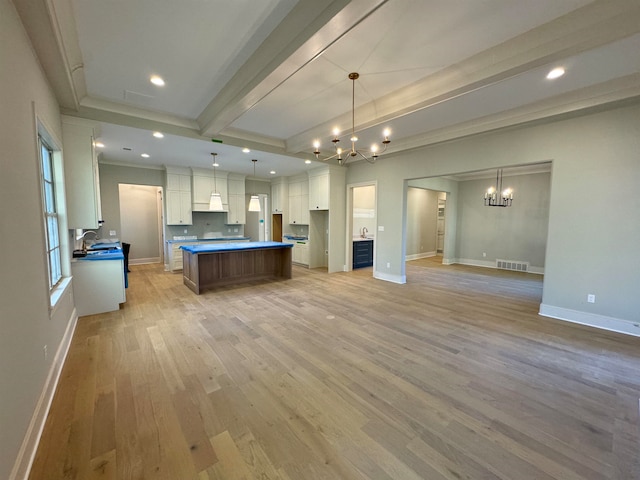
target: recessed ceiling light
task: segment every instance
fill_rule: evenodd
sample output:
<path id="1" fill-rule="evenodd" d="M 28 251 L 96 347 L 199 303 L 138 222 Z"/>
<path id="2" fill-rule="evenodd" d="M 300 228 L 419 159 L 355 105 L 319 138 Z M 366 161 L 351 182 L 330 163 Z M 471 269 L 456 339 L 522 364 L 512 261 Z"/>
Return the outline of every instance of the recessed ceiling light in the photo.
<path id="1" fill-rule="evenodd" d="M 245 148 L 242 149 L 242 152 L 245 153 L 250 153 L 251 150 L 250 149 L 245 147 Z"/>
<path id="2" fill-rule="evenodd" d="M 218 167 L 221 165 L 216 162 L 211 165 L 214 167 Z"/>
<path id="3" fill-rule="evenodd" d="M 549 79 L 556 79 L 564 75 L 565 71 L 563 67 L 558 67 L 553 69 L 547 74 L 546 78 Z"/>
<path id="4" fill-rule="evenodd" d="M 95 146 L 99 148 L 103 148 L 106 146 L 101 142 L 97 142 L 96 141 Z"/>
<path id="5" fill-rule="evenodd" d="M 311 160 L 307 160 L 309 159 L 305 160 L 305 164 L 311 164 Z"/>
<path id="6" fill-rule="evenodd" d="M 153 136 L 156 138 L 163 138 L 164 136 L 165 135 L 160 132 L 157 131 L 153 133 Z"/>
<path id="7" fill-rule="evenodd" d="M 151 83 L 152 83 L 157 86 L 164 86 L 165 84 L 164 80 L 159 76 L 157 75 L 152 75 L 150 78 Z"/>
<path id="8" fill-rule="evenodd" d="M 144 154 L 141 154 L 141 157 L 145 158 L 149 158 L 150 156 L 150 155 L 146 153 L 142 153 Z"/>
<path id="9" fill-rule="evenodd" d="M 276 171 L 275 170 L 271 170 L 270 173 L 271 175 L 275 175 L 276 173 Z"/>

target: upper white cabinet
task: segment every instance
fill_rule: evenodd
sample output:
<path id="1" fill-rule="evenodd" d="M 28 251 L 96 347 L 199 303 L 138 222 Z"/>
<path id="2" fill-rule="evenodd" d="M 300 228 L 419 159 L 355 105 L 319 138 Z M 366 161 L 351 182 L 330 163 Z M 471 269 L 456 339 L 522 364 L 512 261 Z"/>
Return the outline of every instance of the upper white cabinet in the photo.
<path id="1" fill-rule="evenodd" d="M 229 209 L 226 224 L 246 224 L 245 178 L 244 176 L 230 173 L 228 176 L 228 193 Z"/>
<path id="2" fill-rule="evenodd" d="M 309 210 L 329 210 L 329 170 L 324 168 L 322 169 L 313 170 L 308 172 L 309 178 Z"/>
<path id="3" fill-rule="evenodd" d="M 272 213 L 278 214 L 282 214 L 287 206 L 289 193 L 288 188 L 288 183 L 286 183 L 286 177 L 281 177 L 274 180 L 271 185 L 271 197 Z"/>
<path id="4" fill-rule="evenodd" d="M 215 178 L 212 170 L 197 168 L 191 168 L 192 176 L 193 211 L 209 211 L 209 206 L 211 193 L 215 192 L 220 193 L 224 208 L 226 209 L 229 202 L 227 182 L 228 174 L 227 172 L 216 171 Z"/>
<path id="5" fill-rule="evenodd" d="M 95 138 L 99 133 L 96 125 L 78 119 L 62 116 L 63 138 L 63 156 L 65 176 L 65 185 L 67 205 L 68 227 L 75 229 L 97 229 L 102 222 L 98 161 L 95 149 Z"/>
<path id="6" fill-rule="evenodd" d="M 294 224 L 309 225 L 309 184 L 307 175 L 301 176 L 291 177 L 289 181 L 289 224 Z"/>
<path id="7" fill-rule="evenodd" d="M 191 180 L 191 176 L 189 170 L 176 167 L 166 167 L 167 176 L 167 180 L 166 184 L 167 188 L 165 197 L 166 203 L 166 225 L 192 225 Z"/>

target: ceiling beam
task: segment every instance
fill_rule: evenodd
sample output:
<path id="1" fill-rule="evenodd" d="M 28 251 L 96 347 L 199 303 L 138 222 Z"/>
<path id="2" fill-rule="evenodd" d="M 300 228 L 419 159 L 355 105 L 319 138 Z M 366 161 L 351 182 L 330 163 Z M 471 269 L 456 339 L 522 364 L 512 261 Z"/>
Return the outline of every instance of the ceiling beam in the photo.
<path id="1" fill-rule="evenodd" d="M 227 129 L 238 118 L 280 85 L 288 78 L 323 52 L 338 39 L 389 0 L 300 0 L 287 16 L 203 111 L 198 119 L 203 136 L 215 136 Z"/>
<path id="2" fill-rule="evenodd" d="M 640 4 L 635 0 L 598 0 L 596 1 L 456 64 L 443 69 L 408 86 L 356 108 L 356 131 L 362 131 L 477 90 L 518 75 L 530 70 L 627 37 L 640 32 Z M 324 137 L 335 124 L 350 124 L 352 112 L 348 112 L 287 139 L 287 151 L 291 154 L 309 150 L 311 138 Z M 598 35 L 588 34 L 597 30 Z M 392 149 L 397 149 L 395 141 Z"/>

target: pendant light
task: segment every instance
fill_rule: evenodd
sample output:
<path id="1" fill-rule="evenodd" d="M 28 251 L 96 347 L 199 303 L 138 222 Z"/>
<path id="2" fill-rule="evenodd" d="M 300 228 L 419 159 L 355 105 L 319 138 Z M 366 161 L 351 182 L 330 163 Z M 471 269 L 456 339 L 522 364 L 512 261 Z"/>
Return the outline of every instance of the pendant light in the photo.
<path id="1" fill-rule="evenodd" d="M 211 193 L 209 205 L 209 211 L 217 211 L 219 212 L 224 211 L 221 196 L 217 189 L 216 168 L 218 165 L 216 159 L 217 153 L 210 153 L 213 157 L 214 181 L 214 191 Z"/>
<path id="2" fill-rule="evenodd" d="M 259 196 L 255 194 L 252 194 L 250 200 L 248 208 L 248 211 L 253 212 L 260 212 L 261 210 L 260 205 Z M 255 171 L 257 159 L 252 159 L 253 164 L 254 176 L 255 179 Z"/>

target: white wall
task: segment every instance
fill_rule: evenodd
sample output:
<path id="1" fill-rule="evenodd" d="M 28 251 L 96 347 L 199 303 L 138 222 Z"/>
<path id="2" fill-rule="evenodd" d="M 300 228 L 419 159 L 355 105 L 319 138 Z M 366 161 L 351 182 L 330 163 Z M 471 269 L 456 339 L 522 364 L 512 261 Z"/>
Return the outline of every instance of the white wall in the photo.
<path id="1" fill-rule="evenodd" d="M 374 273 L 377 277 L 399 282 L 405 282 L 404 241 L 406 218 L 406 180 L 517 165 L 523 165 L 553 160 L 551 183 L 542 313 L 575 321 L 638 332 L 640 328 L 633 325 L 640 320 L 640 298 L 637 294 L 640 277 L 640 168 L 638 153 L 640 149 L 640 106 L 634 105 L 546 124 L 481 135 L 394 155 L 386 154 L 374 165 L 354 164 L 348 168 L 347 183 L 362 183 L 378 179 L 378 197 L 385 200 L 378 205 L 378 223 L 386 230 L 377 234 L 377 253 Z M 587 292 L 596 294 L 596 304 L 586 303 Z M 450 226 L 449 211 L 454 209 L 447 197 L 447 230 Z"/>
<path id="2" fill-rule="evenodd" d="M 60 367 L 59 361 L 53 361 L 73 320 L 73 302 L 71 292 L 67 291 L 50 315 L 43 221 L 40 189 L 36 121 L 36 114 L 60 147 L 62 137 L 59 108 L 50 88 L 45 79 L 12 3 L 7 0 L 0 0 L 0 163 L 0 201 L 2 205 L 2 220 L 0 224 L 0 249 L 4 253 L 0 272 L 0 478 L 8 479 L 50 374 Z M 36 422 L 38 427 L 47 408 L 40 408 Z M 43 348 L 46 344 L 48 354 L 45 359 Z"/>

